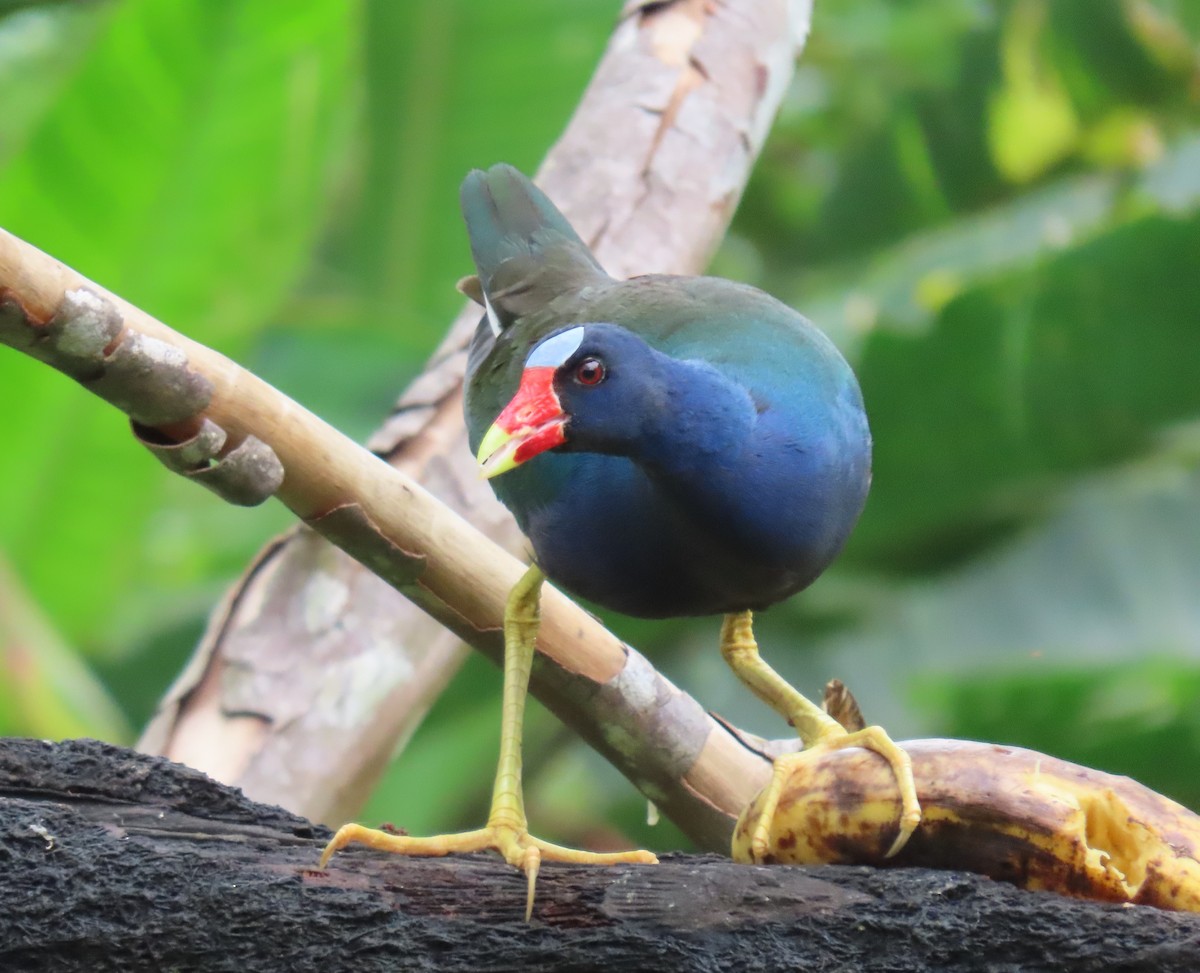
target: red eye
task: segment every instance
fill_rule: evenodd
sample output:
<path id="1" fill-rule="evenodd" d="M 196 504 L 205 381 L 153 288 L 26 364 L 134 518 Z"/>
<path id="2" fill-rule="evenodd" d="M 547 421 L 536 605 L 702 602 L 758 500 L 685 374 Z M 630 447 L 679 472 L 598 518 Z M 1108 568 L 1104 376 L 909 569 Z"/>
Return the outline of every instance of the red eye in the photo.
<path id="1" fill-rule="evenodd" d="M 597 358 L 586 358 L 576 366 L 575 377 L 580 384 L 593 387 L 603 381 L 606 375 L 605 365 Z"/>

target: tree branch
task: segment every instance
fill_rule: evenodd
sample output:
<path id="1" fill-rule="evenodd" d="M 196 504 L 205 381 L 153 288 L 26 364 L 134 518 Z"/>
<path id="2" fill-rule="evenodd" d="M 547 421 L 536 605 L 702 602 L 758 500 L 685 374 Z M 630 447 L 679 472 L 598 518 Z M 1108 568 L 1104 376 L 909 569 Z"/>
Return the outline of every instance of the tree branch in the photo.
<path id="1" fill-rule="evenodd" d="M 313 868 L 328 832 L 299 817 L 256 803 L 186 767 L 93 741 L 6 740 L 0 748 L 0 968 L 33 971 L 157 971 L 168 969 L 438 971 L 644 969 L 713 971 L 754 969 L 895 970 L 1191 971 L 1200 945 L 1200 915 L 1106 905 L 1023 891 L 976 876 L 912 869 L 749 867 L 710 857 L 672 856 L 657 867 L 544 865 L 531 925 L 523 922 L 524 878 L 493 855 L 421 860 L 346 851 L 326 873 Z"/>
<path id="2" fill-rule="evenodd" d="M 459 639 L 318 536 L 301 529 L 265 547 L 215 612 L 195 656 L 173 686 L 139 744 L 244 787 L 248 793 L 334 824 L 355 815 L 392 753 L 409 737 L 462 658 Z M 811 0 L 678 0 L 627 5 L 597 71 L 564 135 L 547 156 L 538 179 L 617 277 L 650 272 L 699 273 L 721 237 L 789 79 L 807 30 Z M 368 446 L 430 490 L 509 552 L 522 554 L 526 542 L 474 469 L 461 419 L 461 386 L 467 341 L 479 317 L 473 306 L 460 315 L 424 371 Z M 728 805 L 719 783 L 739 762 L 730 753 L 691 703 L 672 744 L 673 778 L 724 809 Z M 614 654 L 593 672 L 596 679 L 645 682 L 643 662 L 627 670 Z M 570 704 L 535 679 L 534 691 L 562 715 Z M 724 844 L 707 826 L 683 826 L 709 848 Z M 601 739 L 595 725 L 582 732 L 594 743 Z M 591 696 L 591 683 L 573 694 Z"/>

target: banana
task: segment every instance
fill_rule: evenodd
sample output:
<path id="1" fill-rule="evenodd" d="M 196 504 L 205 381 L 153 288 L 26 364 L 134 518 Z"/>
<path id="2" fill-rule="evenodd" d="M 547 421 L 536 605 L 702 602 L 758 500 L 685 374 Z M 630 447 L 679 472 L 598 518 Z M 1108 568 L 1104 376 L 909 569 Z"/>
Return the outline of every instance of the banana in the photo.
<path id="1" fill-rule="evenodd" d="M 764 790 L 743 813 L 735 829 L 731 853 L 738 862 L 806 864 L 841 863 L 969 870 L 1024 887 L 1099 900 L 1153 905 L 1165 909 L 1200 912 L 1200 816 L 1128 778 L 1089 769 L 1025 749 L 953 740 L 922 740 L 901 744 L 910 755 L 924 818 L 904 848 L 892 858 L 884 857 L 895 835 L 901 809 L 892 769 L 874 753 L 855 748 L 791 756 L 775 813 L 770 820 L 761 820 Z"/>

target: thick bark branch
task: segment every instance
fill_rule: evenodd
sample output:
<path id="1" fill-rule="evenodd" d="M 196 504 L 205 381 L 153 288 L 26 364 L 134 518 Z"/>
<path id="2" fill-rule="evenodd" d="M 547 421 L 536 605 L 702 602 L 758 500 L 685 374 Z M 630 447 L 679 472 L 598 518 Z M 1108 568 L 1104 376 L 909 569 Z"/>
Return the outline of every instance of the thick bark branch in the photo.
<path id="1" fill-rule="evenodd" d="M 185 767 L 92 741 L 59 744 L 9 739 L 0 749 L 0 969 L 65 971 L 256 970 L 440 971 L 641 969 L 714 971 L 758 969 L 848 970 L 1194 970 L 1200 944 L 1200 915 L 1096 904 L 1020 890 L 975 876 L 915 869 L 748 867 L 709 857 L 673 856 L 658 866 L 592 867 L 545 865 L 541 874 L 532 924 L 523 922 L 524 879 L 495 856 L 424 860 L 348 851 L 323 873 L 314 868 L 326 830 L 280 809 L 259 805 Z"/>

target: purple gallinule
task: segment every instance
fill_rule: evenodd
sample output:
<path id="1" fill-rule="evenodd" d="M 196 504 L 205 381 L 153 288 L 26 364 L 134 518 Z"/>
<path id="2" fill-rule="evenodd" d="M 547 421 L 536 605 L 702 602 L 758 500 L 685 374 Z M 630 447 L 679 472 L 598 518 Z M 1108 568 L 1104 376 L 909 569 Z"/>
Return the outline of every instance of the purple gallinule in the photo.
<path id="1" fill-rule="evenodd" d="M 799 313 L 755 288 L 717 278 L 652 275 L 620 281 L 611 278 L 548 198 L 513 167 L 499 165 L 467 175 L 460 194 L 478 277 L 464 287 L 486 310 L 470 347 L 465 396 L 466 425 L 483 471 L 532 544 L 536 562 L 514 590 L 506 612 L 505 702 L 500 761 L 488 825 L 479 831 L 428 838 L 401 837 L 348 824 L 331 842 L 323 859 L 352 841 L 402 853 L 431 855 L 493 847 L 528 875 L 527 916 L 540 859 L 600 863 L 655 861 L 648 852 L 594 854 L 543 843 L 527 832 L 520 783 L 521 719 L 533 652 L 542 572 L 574 594 L 629 615 L 652 618 L 722 614 L 721 651 L 741 680 L 794 726 L 808 749 L 862 746 L 879 752 L 893 766 L 905 807 L 892 853 L 898 851 L 921 819 L 908 758 L 878 726 L 850 734 L 761 660 L 752 632 L 751 613 L 787 598 L 810 584 L 835 558 L 863 508 L 870 480 L 871 441 L 857 380 L 835 346 Z M 777 762 L 773 788 L 782 785 L 789 757 Z"/>

